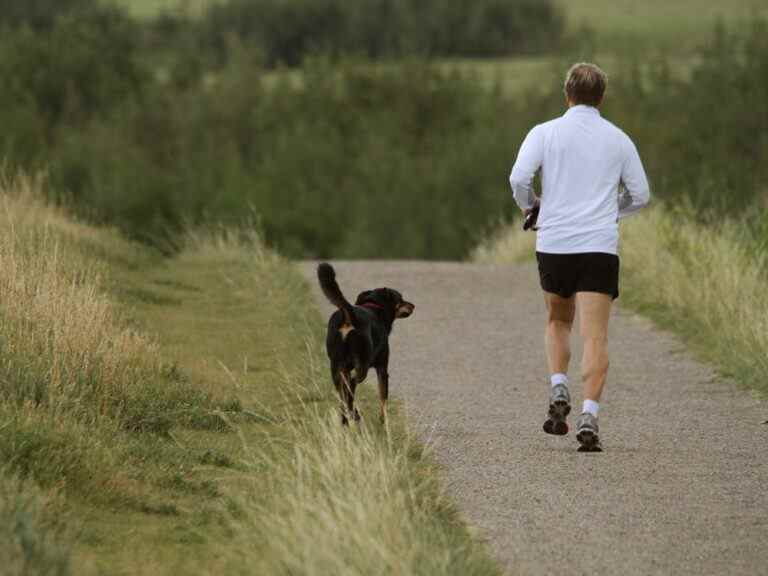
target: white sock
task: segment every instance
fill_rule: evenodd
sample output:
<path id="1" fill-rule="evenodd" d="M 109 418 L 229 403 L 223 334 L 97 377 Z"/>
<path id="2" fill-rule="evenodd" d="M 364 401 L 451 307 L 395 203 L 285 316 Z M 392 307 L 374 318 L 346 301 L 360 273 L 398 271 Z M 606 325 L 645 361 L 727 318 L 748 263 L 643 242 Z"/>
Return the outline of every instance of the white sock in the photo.
<path id="1" fill-rule="evenodd" d="M 568 385 L 568 378 L 566 374 L 560 373 L 556 373 L 550 376 L 551 386 L 555 386 L 561 384 Z"/>
<path id="2" fill-rule="evenodd" d="M 586 399 L 583 403 L 583 408 L 582 413 L 589 413 L 596 417 L 598 416 L 599 407 L 599 403 L 590 399 Z"/>

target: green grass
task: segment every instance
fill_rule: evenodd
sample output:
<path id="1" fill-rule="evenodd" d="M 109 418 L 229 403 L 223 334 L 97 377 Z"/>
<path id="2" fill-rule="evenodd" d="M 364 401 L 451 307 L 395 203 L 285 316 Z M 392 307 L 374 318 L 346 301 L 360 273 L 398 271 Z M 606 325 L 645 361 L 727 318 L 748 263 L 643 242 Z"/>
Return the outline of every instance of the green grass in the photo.
<path id="1" fill-rule="evenodd" d="M 144 18 L 154 16 L 165 11 L 175 11 L 180 10 L 194 15 L 201 14 L 207 7 L 213 3 L 222 0 L 109 0 L 123 6 L 136 16 Z"/>
<path id="2" fill-rule="evenodd" d="M 70 543 L 64 528 L 66 522 L 62 513 L 61 499 L 53 492 L 46 492 L 28 482 L 23 482 L 12 475 L 0 475 L 0 558 L 3 568 L 3 574 L 10 576 L 23 576 L 29 574 L 40 576 L 65 576 L 69 574 Z"/>
<path id="3" fill-rule="evenodd" d="M 482 84 L 490 89 L 500 89 L 506 94 L 520 94 L 532 89 L 543 92 L 551 90 L 552 83 L 562 82 L 560 78 L 565 72 L 558 69 L 558 59 L 551 56 L 526 56 L 520 57 L 485 59 L 466 59 L 458 58 L 440 61 L 436 64 L 443 71 L 447 73 L 470 74 L 477 78 Z"/>
<path id="4" fill-rule="evenodd" d="M 173 551 L 191 563 L 186 568 L 195 572 L 294 574 L 385 574 L 394 573 L 496 574 L 498 569 L 482 547 L 473 540 L 440 489 L 435 468 L 408 433 L 397 411 L 389 434 L 377 423 L 373 387 L 365 387 L 361 402 L 363 413 L 370 417 L 362 429 L 341 429 L 322 347 L 324 320 L 320 318 L 307 286 L 290 264 L 265 251 L 255 237 L 246 242 L 224 235 L 191 237 L 186 253 L 140 278 L 138 285 L 121 285 L 141 324 L 155 329 L 162 349 L 176 360 L 193 386 L 238 397 L 244 412 L 231 418 L 237 433 L 214 436 L 204 432 L 180 431 L 174 438 L 182 445 L 234 463 L 231 469 L 216 469 L 216 488 L 222 504 L 235 514 L 215 521 L 221 530 L 216 538 L 209 534 L 213 503 L 190 515 L 181 531 L 182 541 L 160 537 L 161 546 L 147 545 L 147 535 L 121 534 L 119 546 L 90 552 L 108 565 L 129 564 L 139 550 L 154 560 L 158 573 L 175 563 Z M 215 560 L 208 559 L 205 545 L 188 550 L 188 540 L 210 543 L 218 551 Z M 135 295 L 139 286 L 146 292 L 138 303 Z M 210 477 L 203 472 L 194 481 Z M 204 522 L 198 529 L 188 523 Z"/>
<path id="5" fill-rule="evenodd" d="M 3 266 L 0 356 L 3 378 L 0 393 L 0 453 L 5 467 L 0 473 L 0 524 L 4 525 L 0 555 L 13 574 L 392 574 L 498 574 L 498 569 L 484 547 L 473 538 L 440 488 L 437 468 L 410 435 L 396 405 L 388 428 L 378 423 L 373 387 L 366 384 L 360 401 L 365 420 L 361 427 L 341 428 L 322 346 L 324 325 L 308 287 L 294 266 L 264 248 L 257 235 L 219 231 L 189 235 L 184 252 L 171 260 L 124 240 L 113 232 L 76 224 L 64 213 L 38 201 L 40 181 L 19 178 L 0 185 L 3 224 L 0 262 Z"/>
<path id="6" fill-rule="evenodd" d="M 768 14 L 768 6 L 763 0 L 736 0 L 726 3 L 716 0 L 648 0 L 641 2 L 630 0 L 558 0 L 565 15 L 568 29 L 574 33 L 584 26 L 595 32 L 600 50 L 631 49 L 641 47 L 645 49 L 662 49 L 674 52 L 688 52 L 709 38 L 718 18 L 728 25 L 736 25 L 755 16 Z"/>

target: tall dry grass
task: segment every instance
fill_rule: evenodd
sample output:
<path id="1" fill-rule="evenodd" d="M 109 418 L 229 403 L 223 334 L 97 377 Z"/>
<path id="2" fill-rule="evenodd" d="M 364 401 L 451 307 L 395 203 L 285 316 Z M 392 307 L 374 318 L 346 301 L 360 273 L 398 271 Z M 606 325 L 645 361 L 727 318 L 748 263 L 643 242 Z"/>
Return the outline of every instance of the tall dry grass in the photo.
<path id="1" fill-rule="evenodd" d="M 622 295 L 620 302 L 649 315 L 662 325 L 682 334 L 690 343 L 720 367 L 721 371 L 746 385 L 767 391 L 764 375 L 768 369 L 768 293 L 765 289 L 768 273 L 766 258 L 758 250 L 750 249 L 751 242 L 740 223 L 727 220 L 717 225 L 702 225 L 687 210 L 670 211 L 661 204 L 621 223 Z M 476 261 L 511 263 L 527 260 L 534 256 L 534 236 L 510 227 L 478 247 L 472 255 Z"/>
<path id="2" fill-rule="evenodd" d="M 129 435 L 151 433 L 162 437 L 176 424 L 196 418 L 199 412 L 208 410 L 208 396 L 184 383 L 183 378 L 162 360 L 157 343 L 131 325 L 122 308 L 112 301 L 106 286 L 109 258 L 131 262 L 134 248 L 111 231 L 84 226 L 70 219 L 65 212 L 43 202 L 44 180 L 24 176 L 0 177 L 0 322 L 0 459 L 10 470 L 41 485 L 62 487 L 65 491 L 87 495 L 92 502 L 141 501 L 139 482 L 127 471 L 128 453 L 137 453 L 137 447 L 157 444 L 153 439 L 137 439 Z"/>
<path id="3" fill-rule="evenodd" d="M 144 334 L 131 327 L 120 308 L 115 305 L 104 286 L 104 277 L 108 269 L 103 259 L 93 256 L 93 247 L 100 237 L 104 239 L 102 251 L 121 246 L 110 231 L 99 231 L 71 220 L 64 212 L 41 201 L 43 183 L 40 178 L 17 176 L 0 180 L 0 311 L 0 400 L 22 406 L 31 405 L 56 419 L 65 415 L 87 424 L 116 424 L 125 429 L 163 431 L 171 425 L 168 415 L 205 402 L 199 393 L 168 377 L 168 368 L 162 361 L 157 344 Z M 123 250 L 130 250 L 124 242 Z"/>
<path id="4" fill-rule="evenodd" d="M 623 302 L 651 316 L 663 325 L 682 333 L 690 342 L 718 364 L 723 372 L 733 377 L 740 383 L 768 391 L 764 377 L 768 367 L 768 293 L 765 289 L 768 272 L 765 255 L 751 249 L 742 224 L 734 221 L 725 221 L 718 225 L 703 226 L 684 212 L 668 213 L 663 205 L 626 222 L 622 229 L 622 253 L 623 281 L 626 288 Z"/>
<path id="5" fill-rule="evenodd" d="M 90 423 L 106 418 L 121 420 L 137 426 L 136 415 L 129 405 L 141 384 L 155 379 L 163 370 L 156 343 L 124 324 L 120 314 L 102 288 L 103 268 L 94 260 L 86 259 L 76 247 L 78 233 L 87 234 L 87 229 L 70 221 L 59 211 L 40 202 L 39 183 L 24 176 L 0 184 L 0 297 L 0 374 L 3 380 L 2 399 L 20 406 L 28 403 L 44 407 L 54 418 L 66 414 Z"/>
<path id="6" fill-rule="evenodd" d="M 477 262 L 488 263 L 513 264 L 524 262 L 535 256 L 536 233 L 523 231 L 517 221 L 509 226 L 500 228 L 492 235 L 479 244 L 471 253 L 470 259 Z"/>
<path id="7" fill-rule="evenodd" d="M 289 429 L 289 452 L 275 459 L 269 450 L 252 452 L 251 469 L 266 471 L 267 482 L 258 484 L 259 495 L 266 491 L 268 498 L 258 496 L 242 501 L 237 531 L 240 554 L 226 566 L 231 573 L 321 576 L 328 575 L 495 575 L 501 573 L 484 545 L 470 533 L 440 488 L 438 476 L 427 451 L 409 434 L 399 415 L 395 415 L 391 428 L 380 425 L 376 417 L 375 402 L 371 399 L 363 410 L 371 419 L 350 428 L 341 427 L 337 413 L 326 405 L 306 404 L 282 420 Z M 330 383 L 321 378 L 310 384 L 316 391 L 309 396 L 330 398 Z"/>

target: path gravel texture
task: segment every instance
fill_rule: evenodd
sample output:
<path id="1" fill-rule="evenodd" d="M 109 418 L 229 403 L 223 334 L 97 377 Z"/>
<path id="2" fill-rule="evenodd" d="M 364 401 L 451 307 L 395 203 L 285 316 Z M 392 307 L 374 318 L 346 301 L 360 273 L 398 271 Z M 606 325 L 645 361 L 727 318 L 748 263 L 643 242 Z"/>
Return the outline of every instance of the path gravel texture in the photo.
<path id="1" fill-rule="evenodd" d="M 405 402 L 409 422 L 432 447 L 444 470 L 446 487 L 471 525 L 478 529 L 509 574 L 597 575 L 768 574 L 768 424 L 768 402 L 716 376 L 712 369 L 692 358 L 680 341 L 637 316 L 617 308 L 611 322 L 611 366 L 600 414 L 603 454 L 577 454 L 575 436 L 550 437 L 541 430 L 547 407 L 548 378 L 543 347 L 544 308 L 535 267 L 413 262 L 334 262 L 340 286 L 351 301 L 360 290 L 384 286 L 396 288 L 417 305 L 413 317 L 397 323 L 392 336 L 391 391 Z M 571 375 L 574 412 L 578 413 L 582 401 L 579 373 L 580 349 L 575 331 Z M 302 270 L 316 287 L 314 264 L 305 263 Z M 333 310 L 316 290 L 323 312 Z M 374 373 L 363 386 L 376 386 Z"/>

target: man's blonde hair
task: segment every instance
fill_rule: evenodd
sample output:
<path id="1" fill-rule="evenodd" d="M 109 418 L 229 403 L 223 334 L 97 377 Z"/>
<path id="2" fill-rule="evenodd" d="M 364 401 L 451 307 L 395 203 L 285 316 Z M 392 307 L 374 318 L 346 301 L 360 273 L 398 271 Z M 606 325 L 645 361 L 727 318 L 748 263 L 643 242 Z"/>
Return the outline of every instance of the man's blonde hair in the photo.
<path id="1" fill-rule="evenodd" d="M 591 63 L 575 63 L 568 71 L 566 77 L 564 86 L 565 94 L 573 104 L 582 104 L 592 106 L 598 106 L 602 102 L 607 83 L 607 76 L 605 72 L 596 65 Z"/>

